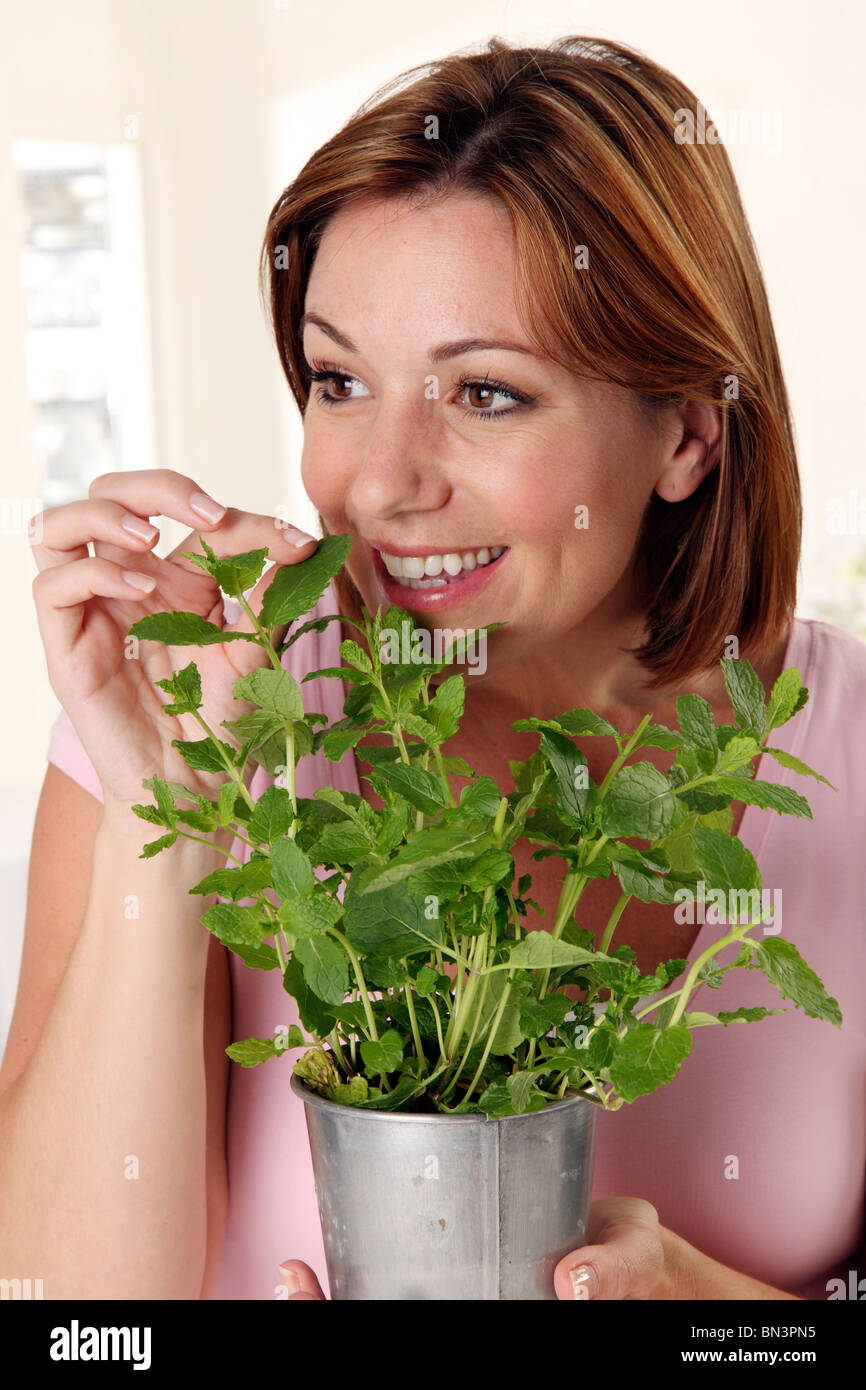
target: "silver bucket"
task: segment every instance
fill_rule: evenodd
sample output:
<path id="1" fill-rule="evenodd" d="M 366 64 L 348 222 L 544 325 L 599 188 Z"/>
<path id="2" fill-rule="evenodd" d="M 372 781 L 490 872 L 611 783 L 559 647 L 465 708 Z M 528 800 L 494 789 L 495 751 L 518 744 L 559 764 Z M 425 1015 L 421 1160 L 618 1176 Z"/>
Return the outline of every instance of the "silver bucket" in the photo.
<path id="1" fill-rule="evenodd" d="M 553 1270 L 562 1257 L 585 1243 L 591 1192 L 598 1105 L 577 1094 L 528 1114 L 490 1119 L 483 1115 L 418 1114 L 363 1110 L 334 1103 L 307 1089 L 296 1075 L 291 1088 L 304 1101 L 332 1299 L 342 1300 L 555 1300 Z"/>

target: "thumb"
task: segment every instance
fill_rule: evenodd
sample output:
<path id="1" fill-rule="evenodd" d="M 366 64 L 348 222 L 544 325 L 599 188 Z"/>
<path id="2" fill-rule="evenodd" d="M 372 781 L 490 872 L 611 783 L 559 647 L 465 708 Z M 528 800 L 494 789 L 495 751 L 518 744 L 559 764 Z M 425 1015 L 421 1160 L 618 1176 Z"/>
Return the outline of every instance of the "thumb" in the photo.
<path id="1" fill-rule="evenodd" d="M 649 1203 L 634 1201 L 634 1211 L 630 1200 L 622 1202 L 622 1211 L 608 1213 L 608 1220 L 600 1221 L 593 1231 L 595 1242 L 570 1253 L 558 1263 L 554 1272 L 554 1288 L 560 1300 L 645 1300 L 651 1297 L 664 1273 L 664 1256 L 657 1213 Z"/>
<path id="2" fill-rule="evenodd" d="M 298 1260 L 286 1260 L 279 1267 L 280 1282 L 288 1292 L 288 1300 L 324 1301 L 325 1296 L 315 1274 L 309 1266 Z"/>

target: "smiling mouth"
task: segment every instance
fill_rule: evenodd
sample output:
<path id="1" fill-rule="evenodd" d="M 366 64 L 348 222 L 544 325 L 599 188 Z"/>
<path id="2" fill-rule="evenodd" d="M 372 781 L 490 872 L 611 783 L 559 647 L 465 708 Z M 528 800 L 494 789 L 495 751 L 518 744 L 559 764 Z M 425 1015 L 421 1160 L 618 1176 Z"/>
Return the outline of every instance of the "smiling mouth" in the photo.
<path id="1" fill-rule="evenodd" d="M 400 584 L 413 589 L 439 589 L 457 582 L 477 569 L 483 569 L 499 558 L 509 548 L 499 545 L 471 550 L 466 550 L 423 555 L 394 555 L 383 550 L 379 552 L 382 562 L 389 575 Z"/>

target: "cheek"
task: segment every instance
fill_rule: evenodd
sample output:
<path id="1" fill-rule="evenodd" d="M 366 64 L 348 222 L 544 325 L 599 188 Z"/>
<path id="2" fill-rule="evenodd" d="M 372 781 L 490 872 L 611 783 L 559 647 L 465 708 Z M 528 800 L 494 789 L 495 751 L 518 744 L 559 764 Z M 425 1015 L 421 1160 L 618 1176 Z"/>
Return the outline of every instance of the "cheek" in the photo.
<path id="1" fill-rule="evenodd" d="M 346 460 L 347 449 L 338 447 L 336 442 L 329 443 L 325 434 L 318 435 L 314 426 L 305 426 L 305 431 L 300 468 L 303 487 L 317 510 L 326 520 L 339 522 L 343 515 L 343 506 L 351 479 Z"/>

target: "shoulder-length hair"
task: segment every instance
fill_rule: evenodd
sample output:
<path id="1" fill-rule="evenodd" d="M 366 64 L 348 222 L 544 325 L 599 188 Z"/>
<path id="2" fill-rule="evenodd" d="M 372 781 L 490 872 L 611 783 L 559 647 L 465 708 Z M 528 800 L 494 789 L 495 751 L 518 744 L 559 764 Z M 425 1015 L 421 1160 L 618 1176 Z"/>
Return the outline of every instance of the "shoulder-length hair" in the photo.
<path id="1" fill-rule="evenodd" d="M 518 311 L 535 346 L 560 365 L 628 387 L 651 408 L 692 399 L 719 407 L 722 425 L 719 461 L 689 498 L 673 503 L 651 494 L 635 551 L 634 574 L 645 603 L 648 641 L 632 651 L 648 670 L 647 689 L 659 689 L 717 664 L 731 635 L 740 654 L 761 658 L 774 651 L 794 612 L 803 510 L 789 404 L 761 270 L 729 159 L 722 143 L 689 138 L 699 107 L 694 94 L 672 74 L 627 45 L 572 35 L 542 47 L 513 47 L 494 37 L 479 52 L 459 53 L 411 68 L 378 90 L 309 160 L 280 196 L 270 215 L 261 250 L 260 281 L 285 376 L 302 413 L 311 388 L 299 331 L 309 275 L 322 232 L 336 212 L 357 200 L 468 191 L 501 199 L 515 229 Z"/>

